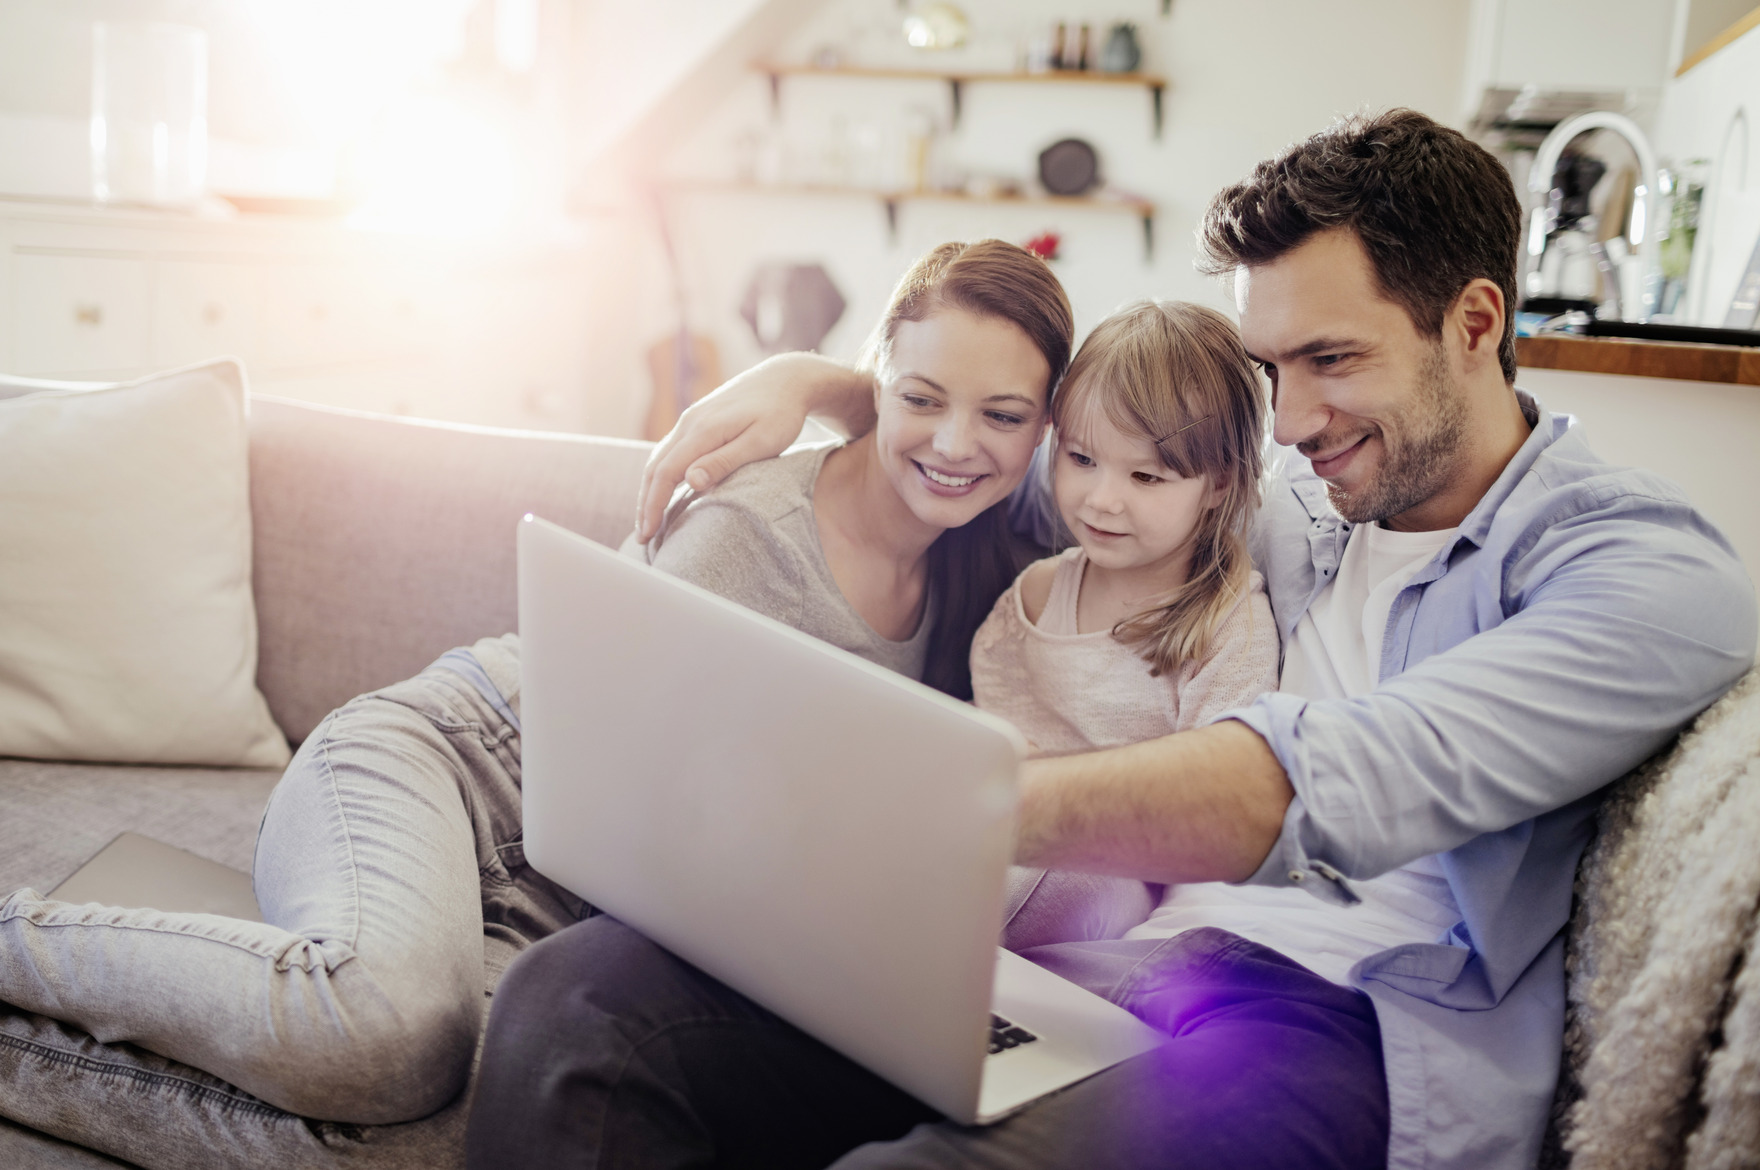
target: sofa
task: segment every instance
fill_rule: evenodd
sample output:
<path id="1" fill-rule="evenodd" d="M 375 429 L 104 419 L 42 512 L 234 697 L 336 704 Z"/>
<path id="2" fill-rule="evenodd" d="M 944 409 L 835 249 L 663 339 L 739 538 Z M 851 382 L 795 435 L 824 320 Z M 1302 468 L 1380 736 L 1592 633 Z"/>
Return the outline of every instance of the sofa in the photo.
<path id="1" fill-rule="evenodd" d="M 627 533 L 646 444 L 594 437 L 503 431 L 390 418 L 258 397 L 248 412 L 251 576 L 258 636 L 257 684 L 279 729 L 296 744 L 329 710 L 355 695 L 414 674 L 449 647 L 515 628 L 514 530 L 528 510 L 611 545 Z M 1760 962 L 1746 965 L 1760 895 L 1760 678 L 1752 674 L 1672 746 L 1615 788 L 1602 813 L 1603 832 L 1583 862 L 1570 941 L 1571 1018 L 1555 1119 L 1542 1163 L 1575 1168 L 1760 1165 Z M 49 891 L 121 831 L 132 830 L 241 870 L 250 866 L 255 827 L 278 773 L 273 769 L 117 765 L 0 758 L 0 894 L 26 885 Z M 332 1126 L 279 1114 L 262 1124 L 286 1127 L 284 1166 L 449 1167 L 461 1165 L 467 1093 L 428 1120 L 389 1127 Z M 0 1042 L 0 1168 L 130 1165 L 131 1142 L 113 1134 L 98 1151 L 71 1144 L 86 1129 L 18 1089 L 20 1041 Z M 85 1037 L 82 1058 L 102 1063 L 104 1047 Z M 37 1019 L 64 1040 L 68 1029 Z"/>
<path id="2" fill-rule="evenodd" d="M 617 544 L 632 526 L 636 484 L 649 445 L 613 439 L 414 422 L 255 397 L 248 418 L 252 588 L 258 629 L 258 685 L 278 726 L 297 744 L 327 712 L 351 697 L 415 674 L 448 648 L 516 628 L 514 547 L 517 520 L 532 511 L 605 543 Z M 25 886 L 50 891 L 119 833 L 133 831 L 248 872 L 257 824 L 279 770 L 54 762 L 0 758 L 0 895 Z M 280 1166 L 443 1167 L 461 1165 L 462 1101 L 427 1122 L 378 1129 L 311 1126 L 289 1118 L 297 1133 L 287 1148 L 307 1154 Z M 128 1165 L 127 1143 L 96 1154 L 56 1140 L 82 1132 L 77 1120 L 21 1112 L 14 1085 L 19 1053 L 0 1042 L 0 1168 Z"/>

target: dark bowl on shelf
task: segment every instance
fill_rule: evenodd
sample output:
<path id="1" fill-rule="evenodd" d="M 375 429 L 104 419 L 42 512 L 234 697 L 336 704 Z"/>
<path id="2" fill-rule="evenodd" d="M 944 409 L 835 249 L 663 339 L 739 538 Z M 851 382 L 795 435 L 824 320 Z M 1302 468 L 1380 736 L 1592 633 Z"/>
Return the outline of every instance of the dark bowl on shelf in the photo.
<path id="1" fill-rule="evenodd" d="M 1054 143 L 1040 153 L 1038 166 L 1040 181 L 1047 191 L 1054 195 L 1073 197 L 1085 194 L 1100 184 L 1099 159 L 1094 147 L 1081 139 L 1069 138 Z"/>

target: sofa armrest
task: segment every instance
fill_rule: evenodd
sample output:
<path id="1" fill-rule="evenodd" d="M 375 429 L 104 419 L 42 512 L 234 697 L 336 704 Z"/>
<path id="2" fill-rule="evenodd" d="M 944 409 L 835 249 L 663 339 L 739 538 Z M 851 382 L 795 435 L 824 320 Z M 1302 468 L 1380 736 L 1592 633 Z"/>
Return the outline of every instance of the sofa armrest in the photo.
<path id="1" fill-rule="evenodd" d="M 632 527 L 636 487 L 650 445 L 625 440 L 414 421 L 259 397 L 251 399 L 250 442 L 254 585 L 259 635 L 258 682 L 279 725 L 297 743 L 330 711 L 353 696 L 413 675 L 448 648 L 516 629 L 515 532 L 519 517 L 530 511 L 604 543 L 616 545 Z"/>

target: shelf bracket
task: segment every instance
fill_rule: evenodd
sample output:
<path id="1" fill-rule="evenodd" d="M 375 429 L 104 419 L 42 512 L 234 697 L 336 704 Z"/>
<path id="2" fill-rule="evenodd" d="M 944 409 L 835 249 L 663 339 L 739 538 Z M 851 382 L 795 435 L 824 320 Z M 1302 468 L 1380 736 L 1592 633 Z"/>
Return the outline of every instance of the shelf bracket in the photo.
<path id="1" fill-rule="evenodd" d="M 958 77 L 951 77 L 948 79 L 950 98 L 951 120 L 951 128 L 957 130 L 960 125 L 962 113 L 963 79 Z"/>
<path id="2" fill-rule="evenodd" d="M 1142 214 L 1141 221 L 1143 234 L 1144 254 L 1145 265 L 1152 263 L 1154 254 L 1154 217 L 1153 212 L 1146 211 Z"/>
<path id="3" fill-rule="evenodd" d="M 882 198 L 887 222 L 888 240 L 889 246 L 896 246 L 898 237 L 898 198 L 888 196 Z"/>
<path id="4" fill-rule="evenodd" d="M 1152 104 L 1153 136 L 1157 141 L 1162 138 L 1164 118 L 1164 84 L 1154 83 L 1149 86 Z"/>
<path id="5" fill-rule="evenodd" d="M 769 86 L 771 118 L 773 122 L 779 121 L 781 116 L 781 73 L 774 71 L 767 71 Z"/>

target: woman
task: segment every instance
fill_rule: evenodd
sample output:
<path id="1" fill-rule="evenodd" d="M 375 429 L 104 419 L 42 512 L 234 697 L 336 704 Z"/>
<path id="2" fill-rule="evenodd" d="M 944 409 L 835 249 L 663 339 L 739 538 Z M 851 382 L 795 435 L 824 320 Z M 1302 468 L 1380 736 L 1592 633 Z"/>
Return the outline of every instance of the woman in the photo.
<path id="1" fill-rule="evenodd" d="M 350 702 L 308 736 L 271 799 L 258 840 L 254 880 L 265 923 L 151 911 L 65 906 L 24 890 L 0 903 L 0 1002 L 76 1025 L 102 1043 L 127 1042 L 230 1081 L 219 1086 L 183 1074 L 111 1076 L 100 1065 L 66 1081 L 69 1113 L 134 1126 L 143 1144 L 130 1154 L 142 1163 L 192 1165 L 193 1149 L 217 1167 L 271 1154 L 277 1130 L 261 1104 L 328 1121 L 380 1124 L 422 1118 L 454 1097 L 468 1078 L 485 988 L 520 949 L 581 917 L 584 905 L 525 866 L 520 841 L 518 644 L 511 635 L 450 652 L 416 678 Z M 1049 395 L 1068 362 L 1073 324 L 1067 300 L 1047 266 L 1015 247 L 992 241 L 936 248 L 906 275 L 874 337 L 876 426 L 862 441 L 781 457 L 681 506 L 648 552 L 656 564 L 955 694 L 970 694 L 965 661 L 972 633 L 1018 568 L 999 504 L 1022 479 L 1049 419 Z"/>

